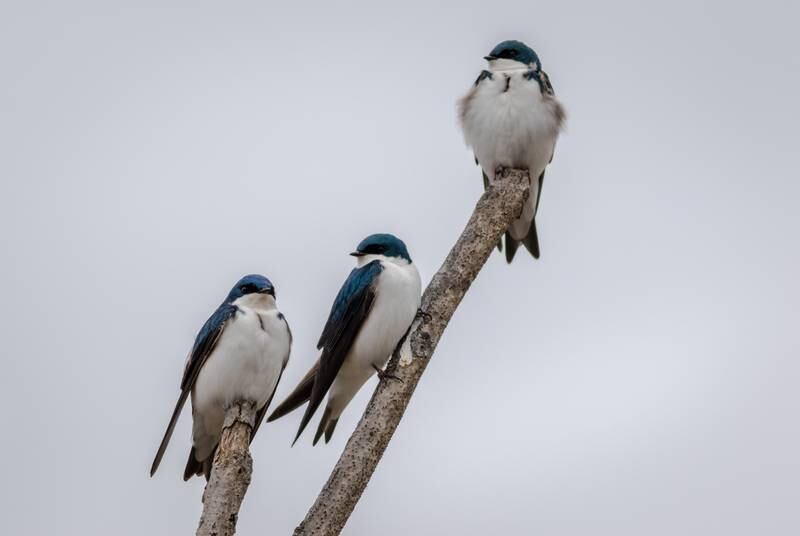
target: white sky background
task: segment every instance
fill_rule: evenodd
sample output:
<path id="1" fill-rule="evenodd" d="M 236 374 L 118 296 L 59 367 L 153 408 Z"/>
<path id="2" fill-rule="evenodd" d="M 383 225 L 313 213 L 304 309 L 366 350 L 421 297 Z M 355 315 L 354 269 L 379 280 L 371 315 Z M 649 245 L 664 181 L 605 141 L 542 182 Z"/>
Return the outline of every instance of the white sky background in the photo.
<path id="1" fill-rule="evenodd" d="M 197 526 L 203 482 L 180 480 L 190 443 L 188 407 L 155 479 L 147 471 L 176 399 L 184 359 L 196 332 L 241 274 L 260 271 L 272 279 L 295 335 L 294 351 L 276 399 L 283 399 L 316 356 L 314 347 L 337 289 L 353 264 L 347 253 L 370 232 L 390 231 L 405 239 L 425 281 L 434 273 L 463 227 L 483 186 L 456 124 L 455 103 L 485 66 L 481 58 L 501 39 L 522 38 L 536 49 L 570 118 L 547 175 L 538 219 L 543 257 L 536 263 L 521 252 L 512 267 L 494 254 L 455 315 L 379 468 L 345 530 L 345 535 L 524 534 L 561 535 L 787 535 L 800 533 L 799 349 L 800 259 L 797 158 L 800 81 L 798 8 L 791 2 L 659 2 L 526 2 L 348 7 L 253 3 L 156 7 L 20 2 L 0 8 L 0 239 L 6 256 L 0 268 L 2 334 L 0 496 L 6 534 L 190 534 Z M 300 413 L 264 426 L 254 446 L 255 474 L 240 517 L 239 534 L 289 534 L 317 496 L 375 386 L 374 379 L 345 412 L 332 444 L 312 449 L 310 433 L 289 449 Z"/>

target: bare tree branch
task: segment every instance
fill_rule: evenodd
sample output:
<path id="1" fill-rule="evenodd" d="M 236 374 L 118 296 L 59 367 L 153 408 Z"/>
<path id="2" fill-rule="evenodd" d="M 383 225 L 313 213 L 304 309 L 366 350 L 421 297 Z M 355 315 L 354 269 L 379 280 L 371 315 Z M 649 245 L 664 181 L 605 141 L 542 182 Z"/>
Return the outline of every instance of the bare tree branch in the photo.
<path id="1" fill-rule="evenodd" d="M 440 338 L 455 310 L 510 223 L 520 215 L 523 204 L 529 193 L 530 183 L 527 171 L 508 169 L 502 172 L 495 184 L 484 193 L 460 237 L 441 267 L 432 279 L 422 298 L 423 317 L 415 321 L 403 346 L 390 360 L 387 371 L 403 381 L 387 379 L 380 382 L 362 417 L 325 485 L 303 521 L 294 531 L 294 536 L 332 536 L 340 533 L 371 477 L 401 419 L 418 382 L 427 365 Z"/>
<path id="2" fill-rule="evenodd" d="M 211 474 L 203 495 L 203 510 L 196 536 L 230 536 L 234 534 L 240 506 L 251 480 L 252 470 L 252 458 L 249 451 L 250 438 L 255 421 L 255 403 L 247 401 L 231 405 L 226 412 L 221 438 L 215 455 Z"/>

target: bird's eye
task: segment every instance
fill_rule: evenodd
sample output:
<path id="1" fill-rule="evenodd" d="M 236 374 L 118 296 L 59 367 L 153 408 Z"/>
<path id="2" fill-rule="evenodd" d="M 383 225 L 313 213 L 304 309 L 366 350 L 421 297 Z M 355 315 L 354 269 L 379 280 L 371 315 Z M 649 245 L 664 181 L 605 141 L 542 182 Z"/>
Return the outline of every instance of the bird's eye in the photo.
<path id="1" fill-rule="evenodd" d="M 383 245 L 379 244 L 374 244 L 370 245 L 364 249 L 364 253 L 373 254 L 379 254 L 383 253 L 386 249 L 387 248 Z"/>
<path id="2" fill-rule="evenodd" d="M 513 50 L 509 50 L 508 53 L 509 57 L 513 57 L 517 55 L 517 51 L 512 49 Z"/>

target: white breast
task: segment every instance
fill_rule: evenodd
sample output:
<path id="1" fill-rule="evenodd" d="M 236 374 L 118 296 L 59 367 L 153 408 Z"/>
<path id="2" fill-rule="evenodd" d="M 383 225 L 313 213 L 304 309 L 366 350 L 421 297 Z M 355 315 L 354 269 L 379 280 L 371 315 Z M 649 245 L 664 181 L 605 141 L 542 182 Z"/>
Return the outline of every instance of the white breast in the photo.
<path id="1" fill-rule="evenodd" d="M 374 373 L 373 365 L 383 369 L 398 342 L 413 321 L 420 304 L 421 284 L 419 273 L 413 264 L 382 260 L 384 269 L 379 276 L 376 288 L 376 297 L 369 315 L 361 329 L 330 390 L 329 401 L 333 419 L 337 417 L 358 390 Z"/>
<path id="2" fill-rule="evenodd" d="M 491 79 L 483 79 L 461 102 L 461 120 L 466 142 L 473 150 L 477 159 L 491 182 L 498 166 L 528 169 L 534 184 L 551 159 L 561 125 L 560 106 L 554 98 L 542 95 L 537 81 L 525 79 L 524 74 L 527 70 L 493 72 Z M 536 204 L 537 189 L 533 187 L 519 224 L 520 238 L 525 236 Z"/>
<path id="3" fill-rule="evenodd" d="M 258 409 L 263 407 L 277 386 L 279 376 L 289 357 L 290 337 L 286 324 L 274 307 L 270 310 L 256 309 L 238 303 L 239 311 L 228 323 L 216 347 L 201 370 L 192 392 L 193 426 L 193 441 L 198 459 L 203 459 L 209 455 L 219 439 L 226 409 L 231 403 L 240 400 L 254 400 Z"/>
<path id="4" fill-rule="evenodd" d="M 466 141 L 474 150 L 476 156 L 491 180 L 497 166 L 529 168 L 532 177 L 537 178 L 549 161 L 554 149 L 560 126 L 558 118 L 551 105 L 541 93 L 538 83 L 534 80 L 527 80 L 524 76 L 525 70 L 493 72 L 492 78 L 483 80 L 466 99 L 462 116 L 462 124 Z"/>

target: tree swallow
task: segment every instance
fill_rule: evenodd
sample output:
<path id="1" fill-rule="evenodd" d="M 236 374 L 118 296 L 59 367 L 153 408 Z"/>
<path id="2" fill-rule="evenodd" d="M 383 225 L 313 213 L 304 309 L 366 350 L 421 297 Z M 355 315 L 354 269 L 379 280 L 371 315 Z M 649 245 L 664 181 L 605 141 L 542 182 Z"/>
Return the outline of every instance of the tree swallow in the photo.
<path id="1" fill-rule="evenodd" d="M 151 468 L 151 477 L 157 470 L 186 399 L 191 392 L 193 424 L 192 446 L 184 473 L 184 480 L 202 474 L 209 478 L 214 455 L 220 439 L 226 410 L 231 404 L 244 400 L 255 401 L 257 412 L 251 441 L 260 426 L 289 357 L 292 338 L 288 323 L 276 306 L 274 285 L 262 275 L 247 275 L 238 281 L 224 301 L 204 324 L 197 336 L 186 362 L 180 387 L 181 392 L 170 421 Z"/>
<path id="2" fill-rule="evenodd" d="M 295 443 L 328 392 L 328 401 L 313 441 L 314 446 L 324 433 L 326 444 L 331 438 L 341 413 L 362 385 L 376 372 L 381 378 L 385 377 L 383 369 L 396 345 L 405 334 L 416 316 L 420 304 L 421 282 L 418 270 L 412 262 L 404 242 L 390 234 L 376 234 L 366 237 L 351 254 L 357 258 L 357 267 L 352 270 L 336 297 L 317 346 L 321 353 L 320 357 L 294 390 L 269 417 L 270 422 L 285 415 L 309 401 L 294 441 Z"/>
<path id="3" fill-rule="evenodd" d="M 555 145 L 565 119 L 565 110 L 555 96 L 554 91 L 537 55 L 531 48 L 519 41 L 511 40 L 499 43 L 486 58 L 490 69 L 481 72 L 470 91 L 459 102 L 459 115 L 466 142 L 473 149 L 476 161 L 482 168 L 485 189 L 493 182 L 498 171 L 503 167 L 526 168 L 532 180 L 537 178 L 537 185 L 533 187 L 519 219 L 513 222 L 505 235 L 506 261 L 511 262 L 521 241 L 535 259 L 540 255 L 535 219 L 542 188 L 545 168 L 552 159 Z"/>

